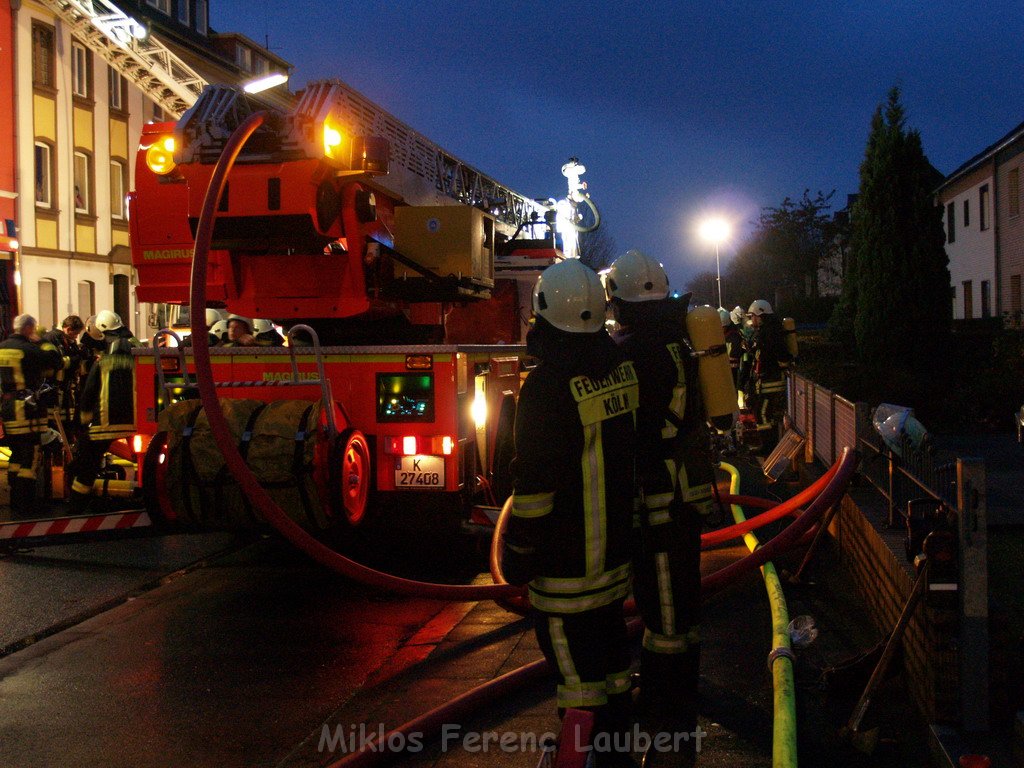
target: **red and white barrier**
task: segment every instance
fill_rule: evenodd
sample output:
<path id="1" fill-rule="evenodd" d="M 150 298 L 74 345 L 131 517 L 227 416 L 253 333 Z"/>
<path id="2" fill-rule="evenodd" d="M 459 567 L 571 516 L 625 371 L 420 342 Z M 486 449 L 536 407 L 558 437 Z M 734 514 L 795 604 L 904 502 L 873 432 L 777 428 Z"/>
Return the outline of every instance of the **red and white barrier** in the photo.
<path id="1" fill-rule="evenodd" d="M 148 527 L 152 524 L 148 513 L 144 511 L 126 511 L 99 515 L 91 515 L 32 521 L 0 523 L 0 541 L 36 538 L 60 535 Z"/>

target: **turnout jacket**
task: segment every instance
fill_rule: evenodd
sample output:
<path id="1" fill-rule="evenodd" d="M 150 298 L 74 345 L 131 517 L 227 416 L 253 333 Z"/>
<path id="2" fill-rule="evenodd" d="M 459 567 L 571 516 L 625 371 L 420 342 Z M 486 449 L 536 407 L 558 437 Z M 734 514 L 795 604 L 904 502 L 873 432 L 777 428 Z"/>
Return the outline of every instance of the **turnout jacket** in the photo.
<path id="1" fill-rule="evenodd" d="M 751 344 L 751 350 L 753 357 L 753 378 L 757 393 L 779 392 L 784 389 L 782 368 L 793 360 L 786 344 L 785 331 L 777 315 L 763 315 L 761 326 L 755 331 Z"/>
<path id="2" fill-rule="evenodd" d="M 686 306 L 676 300 L 640 304 L 642 314 L 629 332 L 617 338 L 624 355 L 634 363 L 639 381 L 640 405 L 637 420 L 637 475 L 648 524 L 655 525 L 670 521 L 669 507 L 674 500 L 690 504 L 704 503 L 711 498 L 713 477 L 707 446 L 709 442 L 698 378 L 698 365 L 685 331 Z"/>
<path id="3" fill-rule="evenodd" d="M 52 376 L 65 365 L 63 358 L 53 345 L 45 341 L 37 344 L 20 334 L 13 334 L 0 344 L 0 414 L 5 433 L 9 435 L 23 435 L 40 433 L 46 430 L 48 417 L 45 398 L 32 397 L 33 403 L 25 401 L 41 387 L 46 377 Z"/>
<path id="4" fill-rule="evenodd" d="M 531 604 L 543 613 L 570 614 L 596 609 L 625 597 L 629 589 L 630 534 L 634 492 L 635 413 L 640 401 L 636 372 L 604 330 L 594 334 L 567 334 L 547 326 L 531 331 L 531 346 L 539 345 L 540 364 L 529 374 L 520 392 L 515 428 L 512 511 L 505 539 L 506 574 L 513 583 L 529 582 Z"/>
<path id="5" fill-rule="evenodd" d="M 93 366 L 87 378 L 80 397 L 80 420 L 83 426 L 88 426 L 89 439 L 97 441 L 117 439 L 131 435 L 135 430 L 135 382 L 134 359 L 130 352 L 105 353 Z"/>

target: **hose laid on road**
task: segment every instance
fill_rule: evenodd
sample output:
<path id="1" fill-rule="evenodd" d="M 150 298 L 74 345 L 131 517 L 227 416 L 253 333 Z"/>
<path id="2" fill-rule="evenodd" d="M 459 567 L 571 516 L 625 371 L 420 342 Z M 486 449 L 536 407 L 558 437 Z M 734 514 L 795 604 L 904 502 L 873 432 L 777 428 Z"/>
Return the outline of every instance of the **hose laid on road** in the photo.
<path id="1" fill-rule="evenodd" d="M 784 593 L 773 563 L 769 561 L 762 566 L 762 572 L 771 610 L 772 634 L 772 650 L 768 660 L 773 680 L 773 768 L 794 768 L 797 764 L 797 725 L 795 703 L 795 687 L 792 654 L 789 633 L 789 617 Z M 740 473 L 733 465 L 723 462 L 718 465 L 731 476 L 730 494 L 739 494 Z M 755 534 L 751 532 L 744 535 L 744 542 L 752 554 L 761 546 Z M 746 521 L 741 505 L 731 504 L 732 514 L 738 524 Z"/>

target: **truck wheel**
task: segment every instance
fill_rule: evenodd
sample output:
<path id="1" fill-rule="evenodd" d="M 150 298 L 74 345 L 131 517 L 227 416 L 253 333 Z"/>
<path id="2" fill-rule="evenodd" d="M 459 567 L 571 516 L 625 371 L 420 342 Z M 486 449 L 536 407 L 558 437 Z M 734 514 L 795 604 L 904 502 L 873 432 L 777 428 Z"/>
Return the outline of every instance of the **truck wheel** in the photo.
<path id="1" fill-rule="evenodd" d="M 171 528 L 174 517 L 167 491 L 166 480 L 168 458 L 167 453 L 167 432 L 158 432 L 153 437 L 142 460 L 142 496 L 145 507 L 154 527 L 163 530 Z"/>
<path id="2" fill-rule="evenodd" d="M 337 487 L 340 493 L 340 508 L 345 524 L 351 528 L 358 526 L 364 519 L 368 503 L 369 491 L 372 477 L 370 453 L 367 441 L 362 432 L 352 429 L 345 429 L 336 440 L 340 455 L 336 464 L 339 468 Z"/>

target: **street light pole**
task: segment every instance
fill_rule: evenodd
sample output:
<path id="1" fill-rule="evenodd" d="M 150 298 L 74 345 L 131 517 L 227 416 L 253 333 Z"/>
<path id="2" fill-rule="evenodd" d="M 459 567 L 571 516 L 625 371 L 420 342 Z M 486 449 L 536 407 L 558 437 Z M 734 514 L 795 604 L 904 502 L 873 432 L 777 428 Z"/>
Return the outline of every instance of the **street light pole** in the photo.
<path id="1" fill-rule="evenodd" d="M 712 218 L 704 221 L 699 225 L 699 235 L 706 241 L 714 244 L 716 261 L 716 275 L 718 291 L 719 307 L 723 307 L 723 297 L 721 279 L 720 256 L 720 244 L 730 236 L 731 227 L 727 221 L 721 218 Z"/>
<path id="2" fill-rule="evenodd" d="M 715 242 L 716 265 L 718 296 L 719 300 L 718 305 L 720 307 L 724 306 L 722 300 L 722 289 L 720 268 L 719 247 L 719 241 Z"/>

